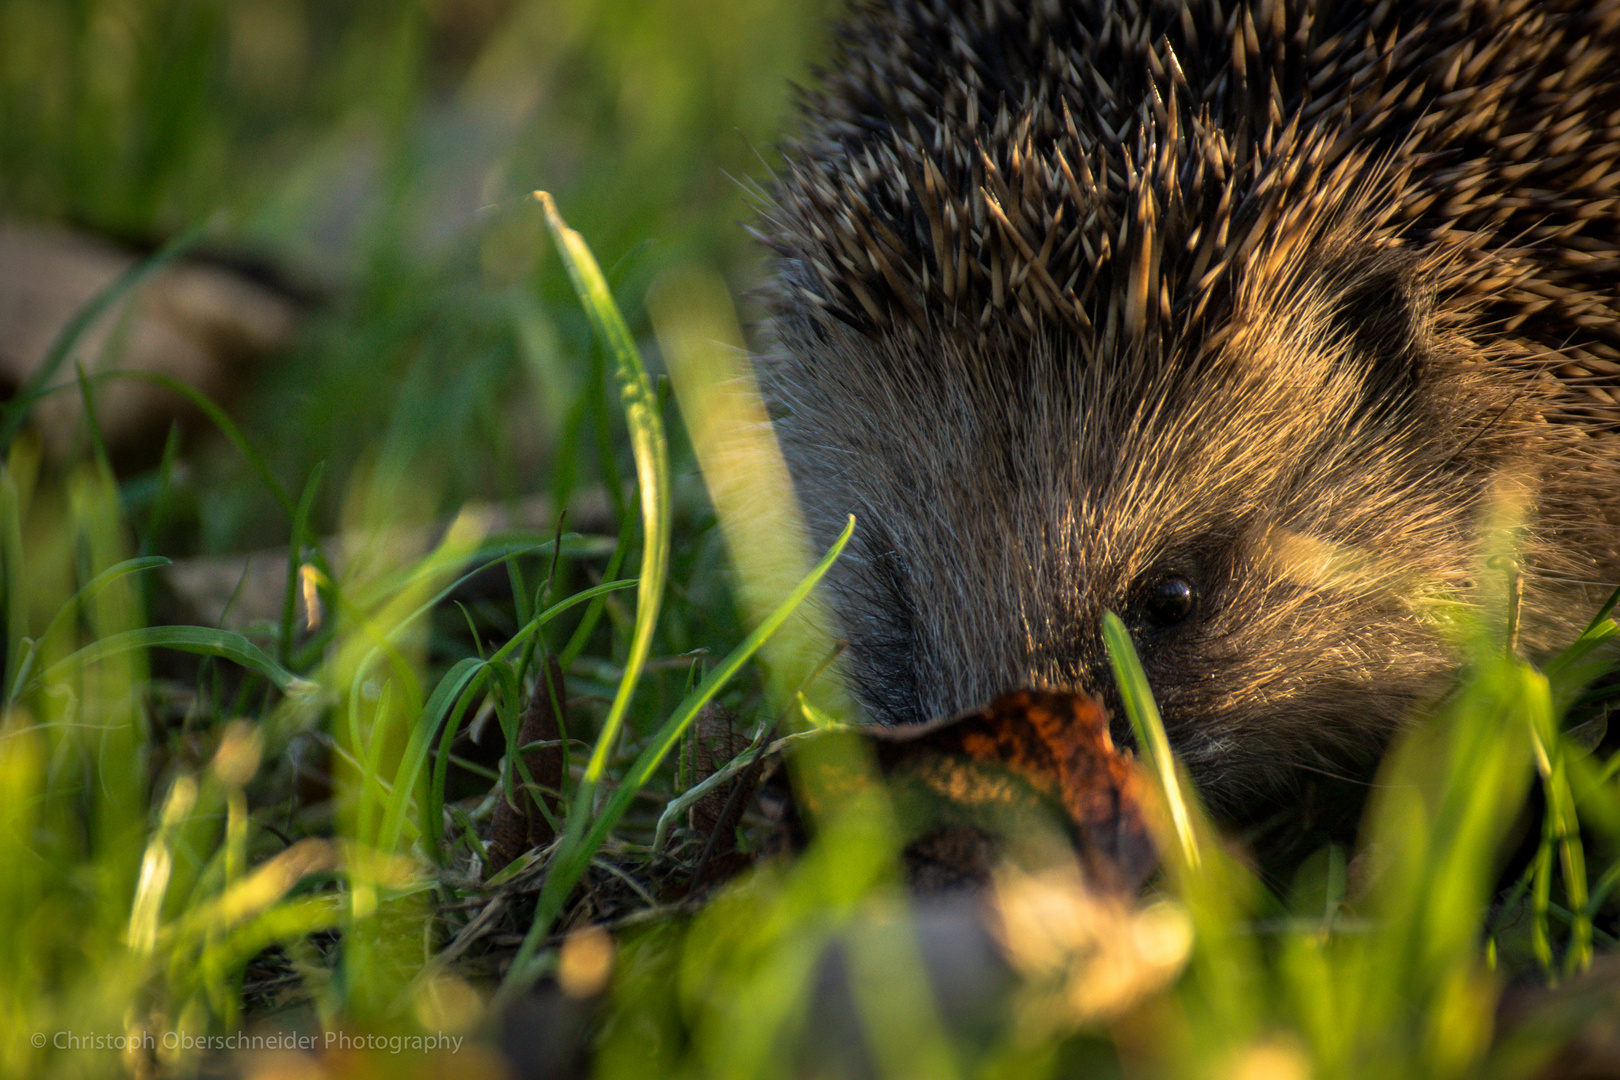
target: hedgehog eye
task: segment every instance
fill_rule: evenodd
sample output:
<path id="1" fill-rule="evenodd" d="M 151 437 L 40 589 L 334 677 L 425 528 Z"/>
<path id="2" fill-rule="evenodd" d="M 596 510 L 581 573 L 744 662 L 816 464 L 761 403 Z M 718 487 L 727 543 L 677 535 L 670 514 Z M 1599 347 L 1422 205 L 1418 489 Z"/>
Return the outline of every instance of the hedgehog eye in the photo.
<path id="1" fill-rule="evenodd" d="M 1192 583 L 1183 577 L 1171 575 L 1160 580 L 1146 591 L 1141 603 L 1141 612 L 1146 621 L 1157 629 L 1166 629 L 1181 623 L 1191 615 L 1197 605 L 1197 593 Z"/>

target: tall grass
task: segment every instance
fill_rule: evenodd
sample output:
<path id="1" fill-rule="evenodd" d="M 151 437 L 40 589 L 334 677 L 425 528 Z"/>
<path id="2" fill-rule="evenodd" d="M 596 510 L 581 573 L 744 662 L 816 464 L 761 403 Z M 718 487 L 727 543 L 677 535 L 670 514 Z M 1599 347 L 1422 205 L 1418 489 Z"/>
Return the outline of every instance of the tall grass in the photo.
<path id="1" fill-rule="evenodd" d="M 292 514 L 293 565 L 284 617 L 263 646 L 240 632 L 198 626 L 146 626 L 131 578 L 165 565 L 163 557 L 125 558 L 132 539 L 108 471 L 90 467 L 68 483 L 65 507 L 35 495 L 38 458 L 30 438 L 16 439 L 3 475 L 9 700 L 0 748 L 14 794 L 0 854 L 22 869 L 8 881 L 7 909 L 28 932 L 10 942 L 4 1040 L 8 1075 L 194 1069 L 201 1058 L 184 1040 L 233 1030 L 242 1023 L 245 969 L 271 947 L 289 956 L 322 1028 L 393 1033 L 421 1026 L 420 995 L 460 982 L 437 962 L 439 905 L 489 893 L 458 873 L 481 848 L 474 833 L 447 830 L 445 785 L 451 738 L 483 700 L 499 711 L 509 733 L 557 617 L 636 587 L 618 688 L 567 804 L 560 845 L 547 854 L 537 907 L 497 1000 L 518 996 L 556 961 L 549 935 L 560 908 L 641 790 L 651 784 L 701 707 L 741 670 L 836 558 L 849 534 L 653 729 L 627 730 L 630 701 L 652 681 L 645 669 L 668 579 L 671 502 L 662 408 L 592 256 L 552 210 L 558 242 L 617 362 L 639 479 L 633 501 L 645 507 L 637 540 L 621 536 L 610 564 L 639 547 L 641 574 L 548 598 L 558 559 L 578 551 L 585 537 L 490 541 L 477 514 L 462 513 L 431 550 L 420 554 L 376 491 L 362 491 L 361 552 L 334 578 L 307 534 L 310 481 Z M 500 644 L 436 672 L 427 655 L 431 617 L 463 580 L 526 556 L 552 559 L 547 583 L 513 597 L 523 623 Z M 299 835 L 261 825 L 265 795 L 288 778 L 262 772 L 309 739 L 332 754 L 335 816 Z M 183 726 L 199 725 L 184 753 L 161 727 L 153 699 L 164 692 L 145 664 L 149 649 L 179 650 L 232 663 L 225 696 L 209 696 L 206 676 Z M 42 591 L 39 563 L 63 551 L 77 554 L 58 599 Z M 323 619 L 289 617 L 297 581 L 312 581 Z M 221 414 L 214 415 L 252 453 L 256 452 Z M 245 705 L 251 719 L 228 719 Z"/>

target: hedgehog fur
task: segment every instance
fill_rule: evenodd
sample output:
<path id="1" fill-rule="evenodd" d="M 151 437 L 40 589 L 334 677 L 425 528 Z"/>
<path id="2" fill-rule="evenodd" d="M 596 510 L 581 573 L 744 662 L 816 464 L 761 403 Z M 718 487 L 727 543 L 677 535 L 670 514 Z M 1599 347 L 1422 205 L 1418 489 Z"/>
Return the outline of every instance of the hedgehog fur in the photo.
<path id="1" fill-rule="evenodd" d="M 1022 686 L 1112 692 L 1099 616 L 1112 609 L 1131 627 L 1170 734 L 1207 796 L 1224 812 L 1294 790 L 1302 774 L 1363 772 L 1413 705 L 1443 689 L 1459 663 L 1443 612 L 1483 596 L 1482 537 L 1501 504 L 1519 506 L 1523 649 L 1532 656 L 1572 637 L 1620 575 L 1620 2 L 1239 0 L 871 0 L 850 6 L 764 206 L 756 232 L 779 256 L 768 292 L 773 342 L 758 367 L 811 529 L 825 541 L 852 512 L 860 524 L 831 589 L 858 694 L 874 720 L 905 723 L 954 714 Z"/>

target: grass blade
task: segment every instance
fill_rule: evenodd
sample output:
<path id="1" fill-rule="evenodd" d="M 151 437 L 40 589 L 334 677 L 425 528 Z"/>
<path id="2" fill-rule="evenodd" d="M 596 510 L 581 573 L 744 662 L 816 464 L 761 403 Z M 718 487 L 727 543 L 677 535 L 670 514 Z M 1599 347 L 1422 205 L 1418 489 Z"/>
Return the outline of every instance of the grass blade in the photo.
<path id="1" fill-rule="evenodd" d="M 306 693 L 316 685 L 283 668 L 244 636 L 235 632 L 195 626 L 161 626 L 130 630 L 95 641 L 48 668 L 41 677 L 47 681 L 59 678 L 75 667 L 132 650 L 159 647 L 228 659 L 263 676 L 284 693 Z"/>
<path id="2" fill-rule="evenodd" d="M 427 750 L 433 733 L 438 731 L 441 723 L 467 687 L 487 666 L 486 662 L 474 657 L 466 657 L 452 667 L 439 682 L 425 705 L 417 723 L 412 730 L 395 779 L 395 791 L 409 793 L 426 761 Z M 406 795 L 397 799 L 388 807 L 379 836 L 379 849 L 385 851 L 393 851 L 403 830 L 405 809 L 408 799 Z M 423 825 L 427 824 L 430 807 L 423 806 Z M 435 834 L 430 841 L 432 848 L 437 849 L 439 837 Z"/>
<path id="3" fill-rule="evenodd" d="M 30 375 L 10 401 L 0 408 L 0 449 L 9 447 L 34 404 L 50 391 L 47 387 L 84 334 L 112 307 L 154 273 L 180 257 L 201 238 L 202 229 L 194 228 L 173 240 L 151 257 L 131 267 L 103 289 L 73 317 L 57 336 L 39 367 Z"/>
<path id="4" fill-rule="evenodd" d="M 616 306 L 603 275 L 583 238 L 564 223 L 549 193 L 536 192 L 575 290 L 603 344 L 613 357 L 636 465 L 644 536 L 635 624 L 621 682 L 585 771 L 583 790 L 588 792 L 601 777 L 650 649 L 668 571 L 671 527 L 668 450 L 656 392 L 644 368 L 636 344 Z"/>
<path id="5" fill-rule="evenodd" d="M 1113 612 L 1104 612 L 1102 627 L 1104 639 L 1122 699 L 1140 750 L 1147 758 L 1162 788 L 1184 859 L 1188 866 L 1196 869 L 1201 861 L 1199 847 L 1176 762 L 1144 672 L 1129 635 L 1122 621 Z"/>
<path id="6" fill-rule="evenodd" d="M 570 669 L 586 647 L 605 608 L 605 599 L 598 599 L 591 604 L 581 618 L 574 632 L 559 655 L 559 664 L 565 672 Z M 628 530 L 621 529 L 602 575 L 610 579 L 616 577 L 629 548 L 630 538 Z"/>
<path id="7" fill-rule="evenodd" d="M 169 565 L 172 561 L 162 556 L 146 556 L 121 562 L 98 574 L 88 582 L 65 604 L 55 614 L 39 639 L 35 642 L 19 667 L 8 701 L 16 701 L 21 695 L 23 688 L 29 684 L 29 677 L 34 659 L 63 623 L 108 586 L 126 575 L 148 569 Z"/>
<path id="8" fill-rule="evenodd" d="M 549 607 L 536 616 L 486 661 L 471 657 L 459 661 L 438 683 L 410 737 L 398 775 L 409 787 L 423 766 L 432 732 L 440 731 L 439 748 L 426 800 L 422 808 L 422 830 L 431 850 L 437 855 L 441 841 L 442 794 L 447 774 L 450 748 L 466 706 L 487 680 L 491 665 L 502 663 L 529 638 L 553 618 L 572 607 L 635 584 L 633 579 L 606 582 L 575 594 Z M 383 837 L 396 840 L 402 827 L 402 812 L 398 820 L 392 814 L 385 819 Z M 440 729 L 440 718 L 449 713 L 449 721 Z M 450 709 L 458 702 L 462 703 L 451 714 Z"/>
<path id="9" fill-rule="evenodd" d="M 259 477 L 290 521 L 297 518 L 296 507 L 289 493 L 276 479 L 263 455 L 249 441 L 235 422 L 214 402 L 191 385 L 160 372 L 135 370 L 120 370 L 98 374 L 93 381 L 110 378 L 132 378 L 159 386 L 181 396 L 201 411 L 230 442 Z M 317 550 L 313 556 L 322 572 L 332 576 Z"/>
<path id="10" fill-rule="evenodd" d="M 508 1000 L 526 991 L 540 974 L 533 958 L 567 896 L 611 830 L 703 707 L 799 606 L 842 553 L 855 529 L 854 515 L 824 557 L 776 609 L 703 680 L 647 744 L 600 814 L 587 828 L 585 821 L 590 803 L 577 799 L 567 822 L 567 830 L 547 874 L 532 923 L 500 989 L 497 999 Z"/>
<path id="11" fill-rule="evenodd" d="M 305 550 L 309 540 L 308 520 L 325 471 L 325 462 L 316 465 L 307 482 L 293 519 L 288 550 L 288 566 L 278 644 L 278 659 L 283 666 L 290 665 L 296 618 L 296 599 Z"/>
<path id="12" fill-rule="evenodd" d="M 24 683 L 24 640 L 27 635 L 29 623 L 22 531 L 23 497 L 11 468 L 0 469 L 0 588 L 5 606 L 6 644 L 3 675 L 11 689 L 6 700 L 15 701 L 17 688 Z"/>

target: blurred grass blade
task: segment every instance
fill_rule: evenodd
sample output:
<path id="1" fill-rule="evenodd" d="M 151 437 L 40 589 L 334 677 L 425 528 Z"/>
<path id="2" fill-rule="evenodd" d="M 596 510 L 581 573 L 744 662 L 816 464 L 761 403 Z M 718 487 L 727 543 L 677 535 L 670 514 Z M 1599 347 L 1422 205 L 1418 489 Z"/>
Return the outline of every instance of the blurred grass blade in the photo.
<path id="1" fill-rule="evenodd" d="M 1145 754 L 1162 788 L 1184 859 L 1190 867 L 1197 868 L 1201 861 L 1198 843 L 1176 762 L 1144 672 L 1127 630 L 1118 615 L 1105 611 L 1102 625 L 1104 639 L 1124 706 L 1141 752 Z"/>
<path id="2" fill-rule="evenodd" d="M 116 486 L 116 477 L 98 420 L 94 392 L 87 376 L 82 362 L 75 362 L 75 374 L 83 411 L 83 425 L 91 445 L 92 459 L 108 484 Z"/>
<path id="3" fill-rule="evenodd" d="M 25 585 L 26 581 L 22 521 L 25 512 L 24 497 L 12 467 L 19 455 L 13 454 L 11 463 L 0 468 L 0 589 L 5 607 L 6 644 L 2 672 L 8 689 L 7 700 L 14 702 L 17 688 L 23 685 L 24 643 L 29 627 L 29 591 Z"/>
<path id="4" fill-rule="evenodd" d="M 228 659 L 263 676 L 284 693 L 306 693 L 316 688 L 314 684 L 287 671 L 245 637 L 235 632 L 197 626 L 160 626 L 124 631 L 96 641 L 51 666 L 43 675 L 44 680 L 53 681 L 80 665 L 134 650 L 158 647 Z"/>
<path id="5" fill-rule="evenodd" d="M 643 551 L 635 623 L 620 685 L 585 770 L 583 789 L 588 791 L 601 777 L 650 649 L 668 572 L 672 512 L 667 444 L 656 394 L 643 365 L 634 340 L 620 314 L 602 273 L 583 238 L 564 223 L 549 193 L 537 192 L 557 247 L 575 289 L 603 344 L 613 357 L 637 471 L 643 527 Z"/>
<path id="6" fill-rule="evenodd" d="M 855 520 L 852 514 L 841 534 L 821 560 L 783 603 L 719 664 L 685 700 L 647 743 L 599 816 L 586 828 L 587 803 L 577 800 L 567 821 L 567 830 L 549 868 L 532 923 L 500 989 L 499 998 L 508 1000 L 526 991 L 540 974 L 533 957 L 569 893 L 611 830 L 702 708 L 802 603 L 842 553 L 854 532 Z"/>
<path id="7" fill-rule="evenodd" d="M 213 401 L 194 387 L 178 379 L 160 372 L 137 370 L 119 370 L 99 374 L 93 381 L 115 378 L 131 378 L 161 387 L 181 396 L 201 411 L 232 444 L 258 476 L 290 521 L 297 520 L 297 509 L 289 493 L 275 477 L 263 455 L 249 441 L 235 422 Z M 317 551 L 312 555 L 322 572 L 332 575 Z"/>
<path id="8" fill-rule="evenodd" d="M 24 687 L 28 685 L 34 660 L 66 620 L 76 617 L 83 605 L 91 601 L 106 587 L 124 576 L 147 569 L 170 565 L 172 560 L 159 556 L 147 556 L 127 560 L 110 567 L 94 577 L 60 607 L 21 664 L 7 701 L 17 701 Z"/>
<path id="9" fill-rule="evenodd" d="M 337 930 L 342 926 L 346 899 L 342 893 L 326 893 L 317 895 L 283 898 L 268 909 L 233 928 L 220 937 L 218 931 L 205 938 L 192 963 L 178 964 L 171 974 L 171 983 L 178 988 L 200 989 L 209 982 L 224 982 L 244 965 L 273 945 L 291 943 L 321 932 Z M 172 957 L 192 959 L 196 941 L 177 939 L 171 947 Z"/>
<path id="10" fill-rule="evenodd" d="M 0 451 L 9 447 L 34 404 L 48 392 L 47 387 L 85 333 L 112 307 L 153 274 L 181 256 L 201 238 L 202 228 L 189 230 L 170 242 L 149 258 L 131 267 L 104 288 L 79 310 L 56 337 L 39 367 L 27 378 L 10 401 L 0 408 Z"/>
<path id="11" fill-rule="evenodd" d="M 505 547 L 505 553 L 478 563 L 444 586 L 398 622 L 390 633 L 390 638 L 395 637 L 417 619 L 433 610 L 464 584 L 487 570 L 529 554 L 543 554 L 556 550 L 553 540 L 513 548 L 510 544 L 484 545 L 467 556 L 466 563 L 472 565 L 476 559 L 483 559 Z M 408 572 L 386 581 L 375 589 L 376 596 L 383 596 L 400 590 L 423 575 L 423 564 L 410 567 Z M 577 534 L 565 534 L 564 539 L 584 540 Z M 629 579 L 628 584 L 635 584 L 634 579 Z"/>
<path id="12" fill-rule="evenodd" d="M 306 546 L 311 546 L 308 525 L 310 514 L 325 471 L 325 462 L 316 465 L 307 482 L 293 518 L 288 549 L 288 564 L 278 642 L 278 661 L 285 666 L 291 665 L 292 644 L 296 629 L 296 602 Z"/>
<path id="13" fill-rule="evenodd" d="M 691 269 L 662 277 L 649 297 L 649 307 L 681 412 L 735 570 L 737 599 L 750 622 L 767 616 L 804 576 L 811 562 L 811 545 L 793 485 L 754 377 L 731 298 L 723 281 L 711 272 Z M 808 679 L 832 650 L 833 635 L 816 603 L 804 603 L 760 652 L 768 670 L 768 689 L 776 709 L 790 708 L 796 688 L 807 683 L 812 708 L 844 718 L 854 711 L 841 679 Z"/>
<path id="14" fill-rule="evenodd" d="M 255 868 L 251 874 L 230 886 L 209 902 L 189 909 L 172 925 L 162 932 L 165 937 L 202 937 L 237 926 L 270 910 L 302 881 L 311 875 L 338 871 L 351 861 L 356 849 L 346 849 L 336 841 L 311 837 L 301 839 Z"/>
<path id="15" fill-rule="evenodd" d="M 148 840 L 134 897 L 126 937 L 131 949 L 138 955 L 149 956 L 156 944 L 163 901 L 169 885 L 173 858 L 172 846 L 174 834 L 191 813 L 197 798 L 197 784 L 191 776 L 183 774 L 175 779 L 165 800 L 157 829 Z"/>

